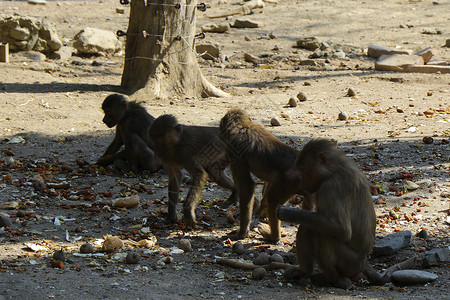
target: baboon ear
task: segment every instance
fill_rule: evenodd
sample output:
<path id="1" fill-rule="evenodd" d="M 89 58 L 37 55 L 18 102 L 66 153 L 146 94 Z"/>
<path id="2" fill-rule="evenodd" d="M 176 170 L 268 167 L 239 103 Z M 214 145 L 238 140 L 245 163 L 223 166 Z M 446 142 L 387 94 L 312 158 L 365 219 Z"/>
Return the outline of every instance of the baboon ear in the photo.
<path id="1" fill-rule="evenodd" d="M 321 164 L 326 164 L 328 160 L 328 157 L 324 154 L 326 153 L 321 152 L 320 151 L 318 155 L 320 163 Z"/>
<path id="2" fill-rule="evenodd" d="M 121 104 L 123 109 L 126 110 L 128 109 L 128 102 L 124 100 L 122 100 Z"/>
<path id="3" fill-rule="evenodd" d="M 178 135 L 179 134 L 180 135 L 182 131 L 182 127 L 181 124 L 178 124 L 174 127 Z"/>

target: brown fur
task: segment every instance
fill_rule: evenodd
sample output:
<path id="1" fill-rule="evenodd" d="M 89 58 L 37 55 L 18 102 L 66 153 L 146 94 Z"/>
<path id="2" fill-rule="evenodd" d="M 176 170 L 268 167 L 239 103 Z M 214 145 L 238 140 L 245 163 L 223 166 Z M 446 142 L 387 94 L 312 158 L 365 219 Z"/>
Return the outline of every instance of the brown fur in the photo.
<path id="1" fill-rule="evenodd" d="M 299 151 L 287 145 L 261 126 L 253 123 L 244 111 L 237 109 L 232 109 L 225 114 L 220 123 L 221 138 L 227 143 L 227 152 L 232 159 L 230 166 L 239 196 L 240 210 L 240 224 L 239 239 L 248 236 L 252 214 L 255 184 L 252 178 L 251 173 L 267 183 L 263 197 L 261 210 L 267 210 L 270 229 L 270 233 L 266 231 L 261 232 L 268 241 L 277 242 L 280 238 L 280 224 L 276 216 L 276 207 L 286 202 L 290 197 L 298 192 L 301 179 L 299 173 L 293 166 Z"/>

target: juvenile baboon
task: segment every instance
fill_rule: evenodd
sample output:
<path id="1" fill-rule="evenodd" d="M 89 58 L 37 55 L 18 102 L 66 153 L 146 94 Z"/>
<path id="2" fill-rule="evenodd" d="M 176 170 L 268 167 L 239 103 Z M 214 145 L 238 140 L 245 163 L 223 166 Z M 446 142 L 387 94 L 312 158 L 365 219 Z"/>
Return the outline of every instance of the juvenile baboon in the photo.
<path id="1" fill-rule="evenodd" d="M 128 102 L 124 96 L 119 94 L 111 94 L 105 98 L 102 107 L 105 115 L 102 121 L 110 128 L 116 126 L 116 133 L 114 139 L 108 147 L 104 154 L 100 157 L 96 163 L 97 165 L 106 166 L 111 164 L 115 164 L 126 171 L 130 170 L 135 172 L 141 170 L 147 170 L 154 172 L 160 169 L 162 165 L 159 159 L 153 151 L 153 144 L 148 137 L 148 130 L 154 119 L 141 104 L 134 102 Z M 124 150 L 119 151 L 123 144 L 125 146 Z"/>
<path id="2" fill-rule="evenodd" d="M 278 205 L 282 205 L 293 195 L 299 193 L 301 178 L 300 173 L 295 167 L 295 161 L 298 155 L 299 151 L 287 145 L 261 126 L 253 123 L 245 112 L 239 109 L 231 109 L 221 120 L 220 125 L 221 137 L 227 145 L 227 152 L 231 159 L 230 166 L 238 193 L 240 209 L 240 224 L 239 239 L 248 236 L 253 207 L 255 183 L 250 173 L 266 182 L 260 210 L 267 213 L 270 229 L 270 233 L 266 230 L 260 230 L 264 237 L 271 242 L 277 242 L 280 238 L 280 222 L 276 216 L 276 209 Z"/>
<path id="3" fill-rule="evenodd" d="M 376 271 L 369 266 L 367 257 L 374 244 L 376 220 L 369 183 L 363 174 L 352 160 L 346 157 L 344 153 L 338 150 L 334 142 L 324 139 L 315 139 L 306 144 L 300 153 L 295 165 L 302 174 L 302 189 L 306 203 L 311 203 L 316 207 L 313 211 L 283 207 L 278 207 L 277 216 L 281 220 L 300 224 L 297 235 L 296 245 L 298 268 L 298 275 L 309 276 L 319 284 L 330 285 L 346 289 L 351 287 L 352 281 L 360 279 L 364 273 L 371 282 L 379 282 L 380 278 Z M 323 273 L 312 275 L 315 262 L 318 263 Z"/>
<path id="4" fill-rule="evenodd" d="M 183 206 L 183 212 L 186 225 L 191 226 L 196 224 L 195 210 L 202 190 L 207 180 L 208 176 L 221 186 L 232 191 L 230 196 L 225 205 L 230 205 L 236 202 L 236 196 L 235 187 L 232 181 L 224 172 L 228 164 L 228 160 L 225 151 L 225 145 L 219 136 L 219 129 L 215 127 L 193 126 L 181 125 L 173 115 L 166 114 L 159 117 L 155 120 L 149 130 L 149 137 L 154 142 L 156 154 L 160 157 L 169 176 L 169 184 L 168 189 L 169 197 L 168 220 L 171 224 L 177 221 L 176 210 L 176 206 L 179 200 L 179 193 L 182 175 L 180 170 L 183 168 L 187 170 L 191 176 L 191 185 L 187 196 Z"/>

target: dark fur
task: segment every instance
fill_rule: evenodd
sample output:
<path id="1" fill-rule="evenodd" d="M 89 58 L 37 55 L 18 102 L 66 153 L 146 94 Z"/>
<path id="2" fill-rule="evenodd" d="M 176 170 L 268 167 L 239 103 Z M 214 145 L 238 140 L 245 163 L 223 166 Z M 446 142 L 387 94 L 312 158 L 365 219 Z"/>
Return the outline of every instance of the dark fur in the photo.
<path id="1" fill-rule="evenodd" d="M 116 132 L 115 137 L 103 155 L 95 164 L 106 166 L 114 163 L 121 165 L 121 168 L 125 168 L 125 171 L 132 170 L 130 171 L 148 170 L 152 172 L 159 170 L 161 167 L 161 162 L 155 155 L 153 151 L 154 145 L 149 139 L 147 133 L 154 119 L 141 104 L 134 102 L 128 102 L 123 95 L 116 94 L 112 94 L 106 97 L 102 105 L 105 115 L 102 121 L 110 128 L 116 126 Z M 118 150 L 125 144 L 125 149 L 121 151 Z"/>
<path id="2" fill-rule="evenodd" d="M 315 261 L 319 264 L 325 276 L 313 276 L 313 278 L 322 278 L 322 284 L 329 284 L 343 288 L 351 287 L 351 279 L 356 279 L 363 273 L 373 282 L 379 281 L 379 275 L 368 265 L 367 256 L 373 247 L 376 227 L 376 220 L 369 183 L 363 174 L 352 160 L 346 157 L 344 153 L 338 150 L 334 142 L 323 139 L 317 139 L 309 142 L 302 150 L 296 162 L 296 166 L 302 173 L 303 178 L 302 187 L 306 201 L 314 204 L 316 208 L 312 211 L 280 207 L 276 215 L 282 220 L 300 224 L 297 236 L 297 259 L 300 271 L 308 276 L 312 274 Z"/>
<path id="3" fill-rule="evenodd" d="M 195 213 L 195 209 L 200 195 L 208 176 L 221 186 L 233 192 L 223 206 L 229 206 L 236 201 L 235 187 L 232 181 L 224 172 L 228 164 L 228 160 L 225 151 L 225 146 L 219 135 L 219 129 L 215 127 L 194 126 L 180 125 L 173 115 L 162 115 L 155 120 L 149 130 L 149 137 L 154 142 L 156 153 L 160 156 L 169 175 L 169 188 L 168 186 L 169 198 L 168 221 L 172 223 L 177 222 L 176 210 L 176 206 L 179 200 L 179 192 L 181 181 L 181 169 L 183 168 L 187 170 L 191 176 L 191 185 L 183 207 L 184 218 L 187 225 L 192 226 L 196 224 Z"/>

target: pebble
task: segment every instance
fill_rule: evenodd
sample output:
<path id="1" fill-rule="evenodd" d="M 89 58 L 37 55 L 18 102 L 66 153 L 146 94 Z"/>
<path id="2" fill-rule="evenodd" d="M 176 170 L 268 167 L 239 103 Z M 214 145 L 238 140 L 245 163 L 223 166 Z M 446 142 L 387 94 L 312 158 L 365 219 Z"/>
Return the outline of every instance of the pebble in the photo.
<path id="1" fill-rule="evenodd" d="M 177 246 L 178 248 L 183 250 L 184 252 L 188 252 L 192 251 L 192 249 L 191 242 L 187 239 L 182 239 L 178 241 L 178 245 Z"/>
<path id="2" fill-rule="evenodd" d="M 252 278 L 255 280 L 261 280 L 266 276 L 267 272 L 265 268 L 257 267 L 259 268 L 255 268 L 252 272 Z"/>
<path id="3" fill-rule="evenodd" d="M 128 252 L 127 256 L 126 257 L 125 262 L 128 264 L 137 264 L 140 260 L 141 257 L 139 253 L 135 252 Z"/>
<path id="4" fill-rule="evenodd" d="M 10 218 L 5 216 L 0 216 L 0 228 L 3 227 L 7 227 L 12 225 L 12 222 Z"/>
<path id="5" fill-rule="evenodd" d="M 356 93 L 354 89 L 350 88 L 348 88 L 347 95 L 347 96 L 351 97 L 356 96 Z"/>
<path id="6" fill-rule="evenodd" d="M 288 102 L 288 105 L 291 107 L 295 107 L 297 106 L 297 102 L 295 98 L 293 97 L 291 97 Z"/>
<path id="7" fill-rule="evenodd" d="M 416 190 L 420 188 L 420 186 L 416 183 L 412 181 L 407 180 L 406 182 L 405 180 L 405 186 L 407 189 L 408 190 Z"/>
<path id="8" fill-rule="evenodd" d="M 32 187 L 33 187 L 35 191 L 42 191 L 46 189 L 46 185 L 42 176 L 38 175 L 36 175 L 32 180 Z"/>
<path id="9" fill-rule="evenodd" d="M 276 118 L 272 118 L 270 121 L 270 124 L 273 126 L 281 126 L 281 124 Z"/>
<path id="10" fill-rule="evenodd" d="M 424 239 L 426 239 L 428 236 L 428 234 L 426 230 L 424 229 L 421 230 L 421 231 L 417 233 L 417 237 Z"/>
<path id="11" fill-rule="evenodd" d="M 392 274 L 392 280 L 401 284 L 410 285 L 419 284 L 423 284 L 437 279 L 439 277 L 438 276 L 432 273 L 424 271 L 418 270 L 397 270 L 399 271 L 394 271 Z"/>
<path id="12" fill-rule="evenodd" d="M 63 250 L 58 250 L 54 252 L 53 256 L 53 260 L 64 262 L 66 261 L 66 259 L 65 254 Z"/>
<path id="13" fill-rule="evenodd" d="M 411 231 L 401 231 L 394 233 L 386 236 L 380 240 L 375 242 L 373 250 L 373 255 L 391 255 L 395 253 L 404 247 L 406 247 L 410 243 L 412 235 Z"/>
<path id="14" fill-rule="evenodd" d="M 240 255 L 244 254 L 245 252 L 245 248 L 243 244 L 241 244 L 243 243 L 239 241 L 235 243 L 234 243 L 232 247 L 232 252 L 237 254 Z"/>
<path id="15" fill-rule="evenodd" d="M 432 144 L 433 142 L 433 138 L 428 136 L 424 136 L 426 137 L 422 137 L 424 138 L 422 139 L 425 144 Z"/>
<path id="16" fill-rule="evenodd" d="M 229 30 L 229 25 L 227 24 L 206 24 L 201 27 L 202 32 L 222 33 L 223 33 Z"/>
<path id="17" fill-rule="evenodd" d="M 245 19 L 236 19 L 232 25 L 231 23 L 231 27 L 238 28 L 258 28 L 259 26 L 259 24 L 260 23 Z"/>
<path id="18" fill-rule="evenodd" d="M 125 9 L 121 7 L 117 7 L 119 8 L 116 8 L 116 13 L 120 14 L 124 14 L 125 10 Z"/>
<path id="19" fill-rule="evenodd" d="M 284 263 L 284 261 L 283 257 L 279 254 L 273 254 L 270 258 L 270 262 L 275 262 Z"/>
<path id="20" fill-rule="evenodd" d="M 297 95 L 297 99 L 301 102 L 307 101 L 308 100 L 307 95 L 303 92 L 299 92 Z"/>
<path id="21" fill-rule="evenodd" d="M 436 266 L 442 264 L 447 264 L 450 260 L 450 250 L 447 246 L 447 248 L 439 248 L 431 250 L 426 253 L 424 258 L 422 261 L 422 266 L 423 268 L 427 268 L 432 266 Z"/>
<path id="22" fill-rule="evenodd" d="M 344 112 L 340 112 L 338 115 L 338 119 L 341 120 L 346 120 L 348 119 L 348 115 Z"/>
<path id="23" fill-rule="evenodd" d="M 256 258 L 254 261 L 254 264 L 257 265 L 265 265 L 269 264 L 270 257 L 269 256 L 266 252 L 261 252 Z"/>
<path id="24" fill-rule="evenodd" d="M 46 5 L 47 2 L 44 0 L 30 0 L 26 2 L 29 4 L 34 5 Z"/>
<path id="25" fill-rule="evenodd" d="M 302 48 L 313 51 L 321 47 L 321 43 L 317 38 L 313 37 L 306 37 L 298 40 L 297 41 L 297 47 Z"/>
<path id="26" fill-rule="evenodd" d="M 108 251 L 112 251 L 123 247 L 123 243 L 121 239 L 116 236 L 110 236 L 103 242 L 102 246 L 102 250 L 108 252 Z"/>
<path id="27" fill-rule="evenodd" d="M 90 243 L 86 243 L 80 246 L 80 253 L 92 253 L 94 252 L 94 248 Z"/>

